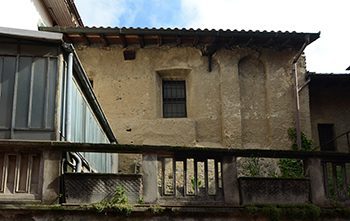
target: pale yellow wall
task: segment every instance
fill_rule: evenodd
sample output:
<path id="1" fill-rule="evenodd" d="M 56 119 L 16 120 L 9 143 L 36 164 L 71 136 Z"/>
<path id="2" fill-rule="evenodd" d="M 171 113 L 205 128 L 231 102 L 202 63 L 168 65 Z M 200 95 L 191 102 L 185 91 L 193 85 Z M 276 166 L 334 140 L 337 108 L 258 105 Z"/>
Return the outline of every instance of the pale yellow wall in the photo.
<path id="1" fill-rule="evenodd" d="M 120 46 L 103 47 L 95 46 L 77 46 L 77 51 L 85 69 L 94 82 L 94 89 L 118 139 L 119 143 L 131 144 L 156 144 L 194 146 L 221 146 L 239 148 L 269 148 L 290 149 L 290 143 L 287 136 L 287 129 L 294 126 L 295 106 L 293 86 L 293 74 L 291 61 L 296 51 L 278 51 L 270 49 L 253 50 L 249 49 L 238 49 L 232 50 L 220 49 L 213 57 L 213 64 L 212 71 L 208 72 L 208 61 L 207 57 L 202 56 L 200 50 L 192 47 L 176 47 L 169 46 L 140 48 L 135 45 L 136 55 L 136 60 L 124 61 L 123 50 Z M 187 98 L 187 118 L 162 118 L 161 93 L 161 78 L 173 78 L 186 80 Z M 261 78 L 247 80 L 249 87 L 242 87 L 240 80 L 239 60 L 247 56 L 261 63 L 265 82 L 261 82 Z M 259 114 L 260 106 L 255 110 L 253 106 L 249 113 L 249 106 L 243 107 L 241 101 L 247 98 L 242 98 L 241 94 L 250 94 L 249 85 L 258 85 L 265 95 L 252 97 L 252 103 L 258 105 L 264 103 L 264 115 Z M 302 127 L 307 134 L 311 134 L 308 101 L 308 92 L 301 100 L 302 108 Z M 242 124 L 244 128 L 247 123 L 257 128 L 256 134 L 242 134 Z M 299 68 L 302 80 L 305 72 L 303 58 Z M 247 73 L 254 70 L 254 64 L 250 70 L 249 65 L 245 69 Z M 243 108 L 245 112 L 244 116 L 240 113 Z"/>

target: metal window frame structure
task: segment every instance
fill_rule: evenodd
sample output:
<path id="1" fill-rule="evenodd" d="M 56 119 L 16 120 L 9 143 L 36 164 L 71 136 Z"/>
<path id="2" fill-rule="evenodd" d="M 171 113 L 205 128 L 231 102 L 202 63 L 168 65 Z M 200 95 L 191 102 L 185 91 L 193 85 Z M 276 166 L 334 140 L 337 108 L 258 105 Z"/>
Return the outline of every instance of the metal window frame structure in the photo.
<path id="1" fill-rule="evenodd" d="M 169 80 L 163 79 L 162 82 L 162 100 L 163 118 L 180 118 L 187 117 L 186 92 L 186 81 L 184 80 Z M 170 97 L 166 96 L 165 97 L 166 91 L 166 86 L 169 85 L 178 85 L 182 86 L 176 89 L 180 89 L 183 96 L 178 97 L 179 91 L 175 91 L 175 94 L 171 94 Z M 183 105 L 183 110 L 182 108 L 178 106 L 181 110 L 179 111 L 174 110 L 170 111 L 166 111 L 166 105 L 169 105 L 167 104 L 174 105 L 178 104 Z"/>

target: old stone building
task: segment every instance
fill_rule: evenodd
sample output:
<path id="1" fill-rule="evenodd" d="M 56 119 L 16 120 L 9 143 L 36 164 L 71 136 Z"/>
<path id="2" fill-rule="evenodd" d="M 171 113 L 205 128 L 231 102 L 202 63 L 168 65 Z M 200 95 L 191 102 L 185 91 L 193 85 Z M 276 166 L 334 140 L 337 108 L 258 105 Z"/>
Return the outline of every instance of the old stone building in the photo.
<path id="1" fill-rule="evenodd" d="M 81 61 L 92 82 L 96 93 L 116 134 L 120 143 L 129 144 L 146 144 L 192 146 L 204 146 L 249 148 L 290 149 L 290 143 L 287 133 L 287 129 L 295 126 L 295 114 L 296 110 L 293 60 L 298 56 L 300 49 L 318 38 L 319 33 L 308 33 L 196 30 L 162 29 L 72 28 L 48 27 L 41 30 L 63 32 L 66 40 L 75 44 Z M 307 135 L 311 135 L 308 89 L 304 88 L 300 95 L 300 110 L 301 128 Z M 305 78 L 305 59 L 301 56 L 296 66 L 300 83 L 302 85 Z"/>
<path id="2" fill-rule="evenodd" d="M 343 153 L 283 151 L 291 146 L 286 131 L 299 122 L 303 131 L 310 135 L 314 125 L 332 121 L 332 115 L 321 113 L 335 111 L 338 118 L 348 115 L 343 99 L 338 99 L 346 89 L 346 76 L 313 75 L 307 78 L 302 50 L 317 38 L 319 34 L 233 31 L 120 29 L 99 29 L 82 28 L 78 29 L 65 29 L 64 40 L 62 34 L 3 29 L 0 65 L 0 98 L 4 132 L 6 140 L 0 140 L 0 203 L 0 220 L 83 220 L 125 220 L 184 220 L 272 220 L 276 219 L 291 220 L 307 219 L 323 220 L 324 213 L 331 220 L 347 219 L 350 196 L 347 190 L 348 185 L 350 154 Z M 298 179 L 274 176 L 267 178 L 252 173 L 239 178 L 239 161 L 243 158 L 253 161 L 262 158 L 276 161 L 302 159 L 304 163 L 300 168 L 301 175 Z M 142 156 L 140 170 L 128 174 L 99 170 L 95 171 L 85 162 L 83 171 L 66 153 L 82 153 L 87 159 L 90 154 L 119 154 L 123 165 L 131 160 L 125 154 Z M 92 88 L 93 84 L 108 117 L 112 120 L 113 128 L 124 144 L 112 144 L 98 140 L 105 137 L 88 131 L 105 133 L 110 142 L 116 141 Z M 54 139 L 38 142 L 35 132 L 53 134 Z M 78 54 L 73 46 L 64 41 L 73 42 L 78 49 Z M 105 157 L 97 161 L 109 164 Z M 332 90 L 333 94 L 325 93 L 323 89 Z M 90 75 L 90 83 L 82 63 Z M 311 105 L 309 109 L 309 81 Z M 333 101 L 326 103 L 321 98 Z M 22 131 L 30 135 L 23 137 Z M 26 139 L 20 141 L 11 138 Z"/>

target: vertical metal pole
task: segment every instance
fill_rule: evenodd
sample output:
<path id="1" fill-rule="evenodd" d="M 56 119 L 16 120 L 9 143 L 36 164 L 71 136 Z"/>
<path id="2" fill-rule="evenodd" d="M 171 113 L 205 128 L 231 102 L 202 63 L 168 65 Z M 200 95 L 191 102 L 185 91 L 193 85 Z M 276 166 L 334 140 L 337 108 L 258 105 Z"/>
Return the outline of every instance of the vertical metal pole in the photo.
<path id="1" fill-rule="evenodd" d="M 47 57 L 46 60 L 46 64 L 45 85 L 45 94 L 44 101 L 45 99 L 44 108 L 44 117 L 43 128 L 48 128 L 48 114 L 49 96 L 49 80 L 50 74 L 49 76 L 50 70 L 50 57 Z"/>
<path id="2" fill-rule="evenodd" d="M 16 110 L 17 104 L 16 106 L 17 98 L 17 92 L 18 82 L 19 62 L 20 56 L 18 55 L 16 56 L 15 71 L 13 92 L 12 107 L 11 125 L 10 132 L 10 139 L 14 139 L 14 132 L 15 124 L 16 114 Z"/>
<path id="3" fill-rule="evenodd" d="M 301 150 L 301 134 L 300 117 L 300 109 L 299 94 L 298 77 L 297 62 L 295 62 L 294 65 L 294 70 L 295 88 L 295 93 L 296 111 L 296 131 L 297 145 L 299 150 Z"/>
<path id="4" fill-rule="evenodd" d="M 67 141 L 72 141 L 72 136 L 71 138 L 72 131 L 71 133 L 72 125 L 71 118 L 72 118 L 71 114 L 72 110 L 72 87 L 73 69 L 73 53 L 69 53 L 68 58 L 68 62 L 67 81 L 67 96 L 66 103 L 67 101 L 66 108 L 66 135 Z"/>
<path id="5" fill-rule="evenodd" d="M 32 111 L 33 93 L 34 75 L 35 57 L 31 57 L 31 61 L 30 76 L 30 86 L 28 108 L 27 123 L 27 127 L 30 128 L 31 128 L 31 121 Z"/>

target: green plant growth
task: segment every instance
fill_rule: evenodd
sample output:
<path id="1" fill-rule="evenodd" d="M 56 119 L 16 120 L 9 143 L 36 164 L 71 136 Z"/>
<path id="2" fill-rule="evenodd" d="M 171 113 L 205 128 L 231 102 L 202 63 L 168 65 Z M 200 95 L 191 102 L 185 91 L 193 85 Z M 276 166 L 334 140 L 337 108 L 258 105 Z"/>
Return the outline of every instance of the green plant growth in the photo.
<path id="1" fill-rule="evenodd" d="M 259 162 L 259 158 L 257 157 L 252 157 L 248 159 L 242 164 L 242 167 L 245 172 L 247 176 L 251 176 L 253 177 L 258 176 L 260 175 L 261 167 Z"/>
<path id="2" fill-rule="evenodd" d="M 191 183 L 191 187 L 190 192 L 193 193 L 194 193 L 196 184 L 195 179 L 195 177 L 191 177 L 190 181 Z M 201 180 L 197 178 L 197 187 L 198 189 L 203 187 L 203 184 Z"/>
<path id="3" fill-rule="evenodd" d="M 301 160 L 291 159 L 281 159 L 279 162 L 279 166 L 281 173 L 281 177 L 286 178 L 300 178 L 304 177 L 303 168 L 303 164 Z M 301 133 L 301 149 L 298 148 L 297 141 L 296 129 L 292 128 L 291 128 L 289 129 L 288 130 L 288 136 L 289 138 L 292 142 L 292 147 L 291 145 L 292 150 L 297 151 L 312 151 L 312 140 L 308 139 L 304 133 Z"/>
<path id="4" fill-rule="evenodd" d="M 330 200 L 336 201 L 339 200 L 344 200 L 350 197 L 350 185 L 346 186 L 346 183 L 344 174 L 340 166 L 336 166 L 335 170 L 332 169 L 332 165 L 327 163 L 326 167 L 327 173 L 328 174 L 327 179 L 327 188 L 328 192 L 327 194 Z"/>
<path id="5" fill-rule="evenodd" d="M 288 217 L 288 219 L 294 220 L 317 220 L 321 215 L 321 209 L 318 207 L 314 205 L 310 204 L 301 204 L 299 205 L 256 205 L 258 206 L 253 205 L 247 206 L 245 207 L 245 211 L 252 216 L 263 215 L 269 218 L 270 221 L 276 221 L 283 220 L 284 217 Z"/>
<path id="6" fill-rule="evenodd" d="M 155 205 L 151 205 L 149 208 L 149 211 L 153 214 L 160 214 L 164 212 L 164 208 L 157 204 L 153 204 Z"/>
<path id="7" fill-rule="evenodd" d="M 145 202 L 143 197 L 140 197 L 138 200 L 139 205 L 140 204 L 144 204 Z"/>
<path id="8" fill-rule="evenodd" d="M 113 195 L 110 199 L 105 199 L 100 202 L 93 205 L 93 209 L 94 207 L 98 212 L 103 213 L 101 212 L 114 211 L 123 214 L 128 215 L 130 214 L 132 210 L 132 206 L 128 203 L 128 199 L 126 195 L 125 190 L 122 186 L 117 186 L 117 187 L 114 194 Z"/>

